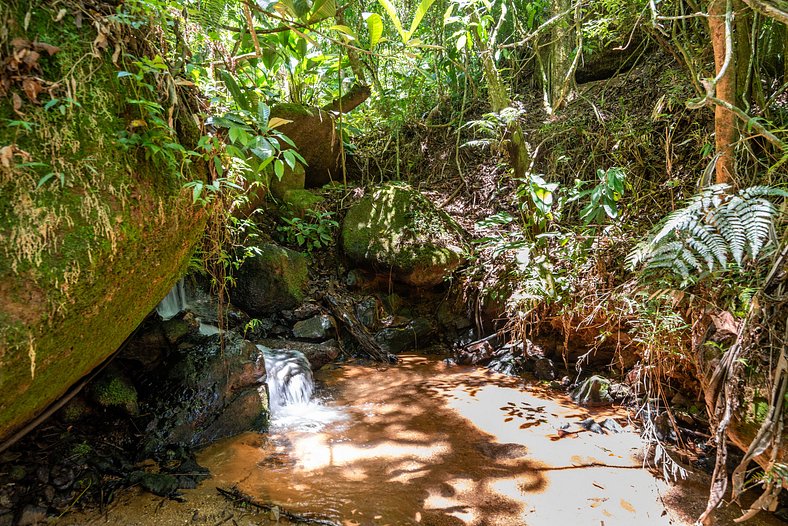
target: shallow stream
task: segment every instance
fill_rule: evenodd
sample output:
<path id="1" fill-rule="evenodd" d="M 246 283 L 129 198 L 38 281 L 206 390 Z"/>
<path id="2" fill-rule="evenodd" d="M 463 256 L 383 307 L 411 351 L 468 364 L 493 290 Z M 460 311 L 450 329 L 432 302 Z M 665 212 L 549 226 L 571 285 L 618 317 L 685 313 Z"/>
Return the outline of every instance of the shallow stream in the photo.
<path id="1" fill-rule="evenodd" d="M 691 524 L 703 508 L 706 487 L 701 477 L 672 488 L 643 467 L 641 440 L 627 423 L 625 413 L 612 409 L 585 409 L 574 404 L 566 396 L 537 384 L 525 385 L 522 379 L 504 376 L 482 369 L 452 365 L 424 356 L 404 356 L 396 366 L 336 365 L 317 372 L 317 403 L 297 404 L 275 417 L 269 434 L 247 433 L 215 444 L 199 453 L 198 461 L 210 469 L 214 477 L 196 490 L 185 491 L 186 502 L 179 503 L 144 494 L 126 495 L 95 523 L 132 524 L 234 523 L 240 525 L 269 524 L 271 514 L 239 509 L 216 495 L 216 487 L 235 487 L 260 502 L 277 504 L 283 510 L 344 525 L 561 525 L 565 524 L 612 525 L 648 525 Z M 559 436 L 559 427 L 590 417 L 595 419 L 614 418 L 626 428 L 623 433 L 602 435 L 585 431 Z"/>

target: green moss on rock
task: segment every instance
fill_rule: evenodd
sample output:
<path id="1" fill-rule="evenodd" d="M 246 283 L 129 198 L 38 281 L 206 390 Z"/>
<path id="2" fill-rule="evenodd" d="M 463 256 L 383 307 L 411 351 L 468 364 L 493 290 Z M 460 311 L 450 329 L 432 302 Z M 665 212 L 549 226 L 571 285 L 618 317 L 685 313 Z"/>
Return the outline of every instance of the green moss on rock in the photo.
<path id="1" fill-rule="evenodd" d="M 0 146 L 12 146 L 17 153 L 10 167 L 0 167 L 0 321 L 0 438 L 7 436 L 37 414 L 116 350 L 170 289 L 184 269 L 205 224 L 205 214 L 191 204 L 189 193 L 182 188 L 186 178 L 204 178 L 204 169 L 195 165 L 186 173 L 146 160 L 143 152 L 125 149 L 116 137 L 129 126 L 128 98 L 137 98 L 127 83 L 120 82 L 109 53 L 94 58 L 91 45 L 96 34 L 92 29 L 77 28 L 72 13 L 55 24 L 57 10 L 46 1 L 0 6 L 0 18 L 10 20 L 8 40 L 19 38 L 56 45 L 61 49 L 54 55 L 41 54 L 39 77 L 59 85 L 51 94 L 59 100 L 51 109 L 29 101 L 18 83 L 11 86 L 11 93 L 21 97 L 23 118 L 14 111 L 11 95 L 0 100 L 0 120 L 25 121 L 26 125 L 0 127 Z M 76 91 L 68 95 L 61 80 L 77 78 Z M 38 183 L 47 173 L 56 174 L 42 185 Z M 184 110 L 181 118 L 192 119 Z"/>
<path id="2" fill-rule="evenodd" d="M 264 315 L 295 307 L 303 302 L 309 278 L 306 258 L 302 253 L 271 244 L 259 246 L 257 254 L 245 260 L 235 275 L 236 286 L 230 292 L 233 304 L 253 315 Z"/>
<path id="3" fill-rule="evenodd" d="M 423 194 L 403 183 L 390 183 L 374 190 L 349 209 L 342 226 L 342 244 L 346 255 L 358 263 L 370 265 L 380 271 L 393 272 L 396 279 L 415 286 L 433 286 L 439 284 L 465 260 L 465 244 L 461 228 L 445 213 L 437 209 Z"/>

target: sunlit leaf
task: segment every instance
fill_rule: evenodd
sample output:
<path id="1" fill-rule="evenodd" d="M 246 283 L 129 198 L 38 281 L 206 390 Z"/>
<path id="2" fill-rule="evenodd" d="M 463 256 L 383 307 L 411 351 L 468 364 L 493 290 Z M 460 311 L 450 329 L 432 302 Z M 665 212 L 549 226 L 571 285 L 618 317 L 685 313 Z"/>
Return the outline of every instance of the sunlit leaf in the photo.
<path id="1" fill-rule="evenodd" d="M 369 49 L 372 50 L 380 41 L 383 31 L 383 24 L 382 17 L 376 13 L 362 13 L 365 20 L 369 34 Z"/>

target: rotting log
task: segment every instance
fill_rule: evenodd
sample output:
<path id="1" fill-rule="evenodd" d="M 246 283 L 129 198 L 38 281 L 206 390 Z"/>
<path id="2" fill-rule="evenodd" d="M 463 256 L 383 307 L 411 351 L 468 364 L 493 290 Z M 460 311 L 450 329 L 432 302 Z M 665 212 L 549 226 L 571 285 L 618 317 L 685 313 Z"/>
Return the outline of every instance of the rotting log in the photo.
<path id="1" fill-rule="evenodd" d="M 335 317 L 344 325 L 363 350 L 372 358 L 381 362 L 388 362 L 392 363 L 397 361 L 397 357 L 386 352 L 374 338 L 367 328 L 362 324 L 355 314 L 351 304 L 336 293 L 333 286 L 324 296 L 325 300 Z"/>

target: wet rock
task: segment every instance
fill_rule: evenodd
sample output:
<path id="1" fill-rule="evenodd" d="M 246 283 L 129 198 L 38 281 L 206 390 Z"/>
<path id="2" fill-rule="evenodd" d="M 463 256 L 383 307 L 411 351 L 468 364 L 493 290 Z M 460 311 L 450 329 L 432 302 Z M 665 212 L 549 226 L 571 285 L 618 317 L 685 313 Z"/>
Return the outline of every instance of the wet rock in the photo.
<path id="1" fill-rule="evenodd" d="M 416 349 L 426 344 L 430 335 L 434 332 L 434 328 L 431 322 L 425 318 L 416 318 L 403 327 L 391 327 L 383 329 L 375 334 L 374 338 L 384 351 L 388 353 L 396 354 Z"/>
<path id="2" fill-rule="evenodd" d="M 677 438 L 673 425 L 667 412 L 661 412 L 654 420 L 654 425 L 657 437 L 659 440 L 676 442 Z"/>
<path id="3" fill-rule="evenodd" d="M 430 287 L 441 283 L 464 262 L 465 248 L 464 235 L 460 227 L 446 214 L 438 209 L 421 193 L 405 183 L 390 183 L 373 191 L 349 209 L 342 226 L 342 244 L 345 254 L 353 261 L 390 274 L 395 280 L 419 287 Z"/>
<path id="4" fill-rule="evenodd" d="M 173 496 L 179 488 L 178 479 L 172 475 L 164 473 L 150 473 L 139 471 L 134 471 L 129 477 L 129 481 L 133 484 L 138 484 L 145 489 L 158 496 L 169 497 Z"/>
<path id="5" fill-rule="evenodd" d="M 236 285 L 230 292 L 232 302 L 252 315 L 263 315 L 294 308 L 303 301 L 308 281 L 307 260 L 301 253 L 271 244 L 261 245 L 259 254 L 246 259 L 236 273 Z"/>
<path id="6" fill-rule="evenodd" d="M 537 358 L 534 363 L 534 374 L 538 380 L 551 381 L 556 378 L 556 368 L 553 362 L 548 358 Z"/>
<path id="7" fill-rule="evenodd" d="M 495 353 L 495 347 L 498 343 L 497 335 L 493 335 L 481 340 L 471 343 L 457 351 L 456 360 L 459 365 L 488 365 L 493 358 Z"/>
<path id="8" fill-rule="evenodd" d="M 615 433 L 620 433 L 624 431 L 623 427 L 615 420 L 611 418 L 607 418 L 600 423 L 601 427 L 610 432 Z"/>
<path id="9" fill-rule="evenodd" d="M 292 321 L 297 321 L 302 320 L 316 316 L 321 313 L 321 308 L 318 304 L 314 303 L 304 303 L 292 311 Z"/>
<path id="10" fill-rule="evenodd" d="M 443 327 L 448 329 L 460 331 L 469 328 L 474 324 L 465 316 L 453 310 L 447 302 L 442 302 L 439 307 L 436 314 L 438 323 Z"/>
<path id="11" fill-rule="evenodd" d="M 589 406 L 598 406 L 611 404 L 613 400 L 609 392 L 611 384 L 611 381 L 601 376 L 595 375 L 583 381 L 572 393 L 572 399 L 580 405 Z"/>
<path id="12" fill-rule="evenodd" d="M 355 306 L 355 313 L 360 322 L 367 328 L 373 330 L 378 327 L 380 320 L 380 303 L 374 296 L 367 296 L 359 301 Z"/>
<path id="13" fill-rule="evenodd" d="M 272 349 L 290 349 L 299 351 L 304 354 L 310 364 L 311 369 L 315 371 L 332 362 L 339 356 L 340 352 L 339 346 L 335 340 L 330 340 L 319 344 L 313 343 L 283 340 L 265 339 L 258 342 L 263 345 Z"/>
<path id="14" fill-rule="evenodd" d="M 68 489 L 74 483 L 74 472 L 72 468 L 63 464 L 59 464 L 52 467 L 50 473 L 50 478 L 51 482 L 57 489 L 62 490 Z"/>
<path id="15" fill-rule="evenodd" d="M 231 332 L 227 332 L 223 349 L 218 336 L 208 337 L 188 348 L 172 352 L 157 370 L 150 384 L 145 411 L 151 418 L 147 425 L 144 450 L 153 455 L 171 444 L 195 447 L 247 430 L 262 428 L 267 411 L 267 400 L 265 388 L 265 364 L 260 352 L 253 344 Z"/>
<path id="16" fill-rule="evenodd" d="M 296 323 L 293 328 L 293 333 L 296 338 L 324 341 L 328 339 L 333 338 L 336 334 L 336 320 L 331 316 L 323 314 Z"/>
<path id="17" fill-rule="evenodd" d="M 23 509 L 17 522 L 17 526 L 32 526 L 46 523 L 47 519 L 47 511 L 45 508 L 31 505 L 27 505 Z"/>
<path id="18" fill-rule="evenodd" d="M 485 456 L 494 460 L 504 460 L 520 458 L 527 456 L 528 452 L 528 448 L 520 444 L 512 443 L 506 443 L 502 444 L 498 443 L 482 442 L 475 447 Z"/>
<path id="19" fill-rule="evenodd" d="M 185 320 L 173 318 L 162 323 L 162 330 L 166 339 L 171 345 L 175 345 L 184 337 L 191 332 L 192 328 L 190 326 Z"/>

